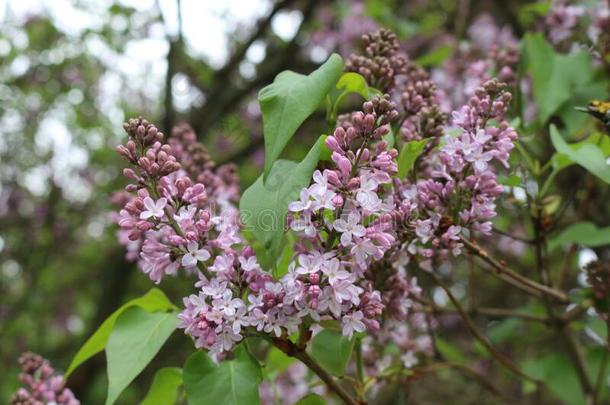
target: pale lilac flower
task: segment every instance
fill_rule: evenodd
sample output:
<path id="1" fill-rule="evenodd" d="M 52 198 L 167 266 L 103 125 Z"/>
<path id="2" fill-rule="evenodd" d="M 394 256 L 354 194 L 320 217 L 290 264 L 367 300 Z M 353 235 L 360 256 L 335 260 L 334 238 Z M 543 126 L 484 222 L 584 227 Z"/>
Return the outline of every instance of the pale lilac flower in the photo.
<path id="1" fill-rule="evenodd" d="M 361 311 L 355 311 L 355 312 L 343 315 L 341 320 L 342 328 L 342 334 L 350 339 L 353 337 L 354 332 L 364 332 L 366 329 L 366 325 L 361 321 L 365 318 Z"/>
<path id="2" fill-rule="evenodd" d="M 204 262 L 208 260 L 211 256 L 208 250 L 204 248 L 200 248 L 196 242 L 191 241 L 187 245 L 187 252 L 182 258 L 182 265 L 186 267 L 191 267 L 196 266 L 198 262 Z"/>
<path id="3" fill-rule="evenodd" d="M 158 219 L 162 218 L 165 214 L 164 209 L 167 203 L 167 199 L 163 197 L 159 199 L 155 202 L 152 198 L 146 197 L 143 201 L 144 207 L 147 209 L 140 213 L 140 219 L 148 219 L 152 217 L 158 218 Z"/>
<path id="4" fill-rule="evenodd" d="M 360 217 L 359 213 L 355 209 L 347 215 L 347 220 L 339 219 L 336 220 L 333 225 L 334 229 L 342 233 L 340 239 L 343 246 L 350 246 L 354 237 L 358 238 L 363 237 L 366 233 L 364 226 L 360 224 Z"/>

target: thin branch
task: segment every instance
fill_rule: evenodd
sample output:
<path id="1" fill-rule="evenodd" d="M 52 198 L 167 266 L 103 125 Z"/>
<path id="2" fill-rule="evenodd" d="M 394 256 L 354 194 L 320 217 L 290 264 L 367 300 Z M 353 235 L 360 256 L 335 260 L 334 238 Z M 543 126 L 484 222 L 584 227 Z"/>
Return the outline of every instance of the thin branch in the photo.
<path id="1" fill-rule="evenodd" d="M 547 317 L 503 308 L 485 307 L 480 307 L 464 311 L 471 316 L 482 315 L 494 318 L 500 318 L 509 317 L 521 319 L 527 321 L 545 323 L 547 324 L 551 322 Z M 452 313 L 458 313 L 457 309 L 445 307 L 439 307 L 432 304 L 423 308 L 424 312 L 435 314 Z"/>
<path id="2" fill-rule="evenodd" d="M 300 348 L 291 341 L 286 339 L 272 338 L 272 341 L 275 346 L 287 355 L 298 359 L 320 378 L 328 387 L 331 390 L 335 393 L 348 405 L 362 405 L 362 403 L 353 398 L 351 394 L 346 391 L 342 386 L 338 384 L 332 376 L 325 370 L 312 358 L 308 355 L 304 348 Z"/>
<path id="3" fill-rule="evenodd" d="M 502 397 L 501 393 L 485 375 L 470 367 L 466 365 L 453 362 L 446 362 L 442 363 L 437 363 L 426 367 L 418 368 L 414 369 L 415 372 L 434 372 L 438 370 L 448 368 L 452 368 L 467 374 L 472 377 L 484 387 L 497 396 Z"/>
<path id="4" fill-rule="evenodd" d="M 534 243 L 535 242 L 531 239 L 514 235 L 502 230 L 498 229 L 494 227 L 492 230 L 493 232 L 506 237 L 525 243 L 530 244 Z"/>
<path id="5" fill-rule="evenodd" d="M 462 236 L 461 241 L 469 251 L 474 254 L 493 267 L 495 271 L 491 272 L 514 286 L 535 296 L 546 295 L 562 303 L 569 303 L 567 295 L 563 292 L 553 288 L 534 281 L 511 270 L 501 263 L 492 258 L 488 253 L 477 245 Z M 485 267 L 484 270 L 488 271 Z"/>
<path id="6" fill-rule="evenodd" d="M 473 321 L 468 315 L 459 302 L 455 297 L 448 286 L 433 272 L 426 272 L 431 276 L 435 283 L 443 289 L 455 307 L 457 311 L 465 323 L 472 336 L 480 342 L 490 354 L 493 357 L 503 366 L 514 374 L 522 378 L 539 385 L 540 381 L 532 377 L 525 373 L 508 358 L 496 350 L 486 336 L 479 331 Z"/>

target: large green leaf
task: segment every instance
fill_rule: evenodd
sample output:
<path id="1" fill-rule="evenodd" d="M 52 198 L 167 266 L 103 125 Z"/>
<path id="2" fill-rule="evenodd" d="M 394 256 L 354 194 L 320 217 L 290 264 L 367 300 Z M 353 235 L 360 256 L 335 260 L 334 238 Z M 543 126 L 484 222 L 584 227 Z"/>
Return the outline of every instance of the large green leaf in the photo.
<path id="1" fill-rule="evenodd" d="M 584 404 L 584 399 L 574 367 L 567 355 L 560 353 L 554 353 L 545 357 L 536 359 L 529 359 L 523 365 L 523 371 L 529 375 L 542 381 L 556 397 L 567 404 Z"/>
<path id="2" fill-rule="evenodd" d="M 182 370 L 177 367 L 166 367 L 157 371 L 150 388 L 146 396 L 140 405 L 171 405 L 175 404 L 178 398 L 178 390 L 182 383 Z"/>
<path id="3" fill-rule="evenodd" d="M 589 142 L 584 141 L 576 144 L 567 144 L 555 126 L 551 124 L 550 129 L 551 140 L 556 150 L 587 170 L 605 182 L 610 184 L 610 166 L 607 162 L 607 158 L 599 147 Z"/>
<path id="4" fill-rule="evenodd" d="M 289 203 L 298 199 L 300 190 L 311 182 L 311 176 L 318 163 L 321 151 L 325 147 L 323 135 L 318 140 L 314 146 L 307 155 L 300 163 L 284 160 L 276 161 L 265 183 L 262 175 L 244 192 L 240 202 L 240 211 L 244 225 L 247 231 L 251 233 L 255 239 L 261 243 L 266 250 L 270 258 L 277 258 L 281 252 L 282 242 L 284 234 L 284 225 Z"/>
<path id="5" fill-rule="evenodd" d="M 157 313 L 151 313 L 137 307 L 133 307 L 128 309 L 119 316 L 111 333 L 106 348 L 108 383 L 108 394 L 106 405 L 113 404 L 121 393 L 150 362 L 176 328 L 178 319 L 177 312 Z"/>
<path id="6" fill-rule="evenodd" d="M 598 228 L 591 222 L 579 222 L 571 225 L 565 229 L 555 238 L 550 241 L 549 246 L 551 250 L 560 246 L 573 243 L 589 247 L 598 247 L 608 245 L 610 245 L 610 227 Z"/>
<path id="7" fill-rule="evenodd" d="M 336 376 L 343 376 L 353 350 L 355 339 L 349 339 L 338 332 L 333 330 L 324 329 L 314 336 L 312 343 L 312 356 L 329 372 Z"/>
<path id="8" fill-rule="evenodd" d="M 223 361 L 217 365 L 203 351 L 198 351 L 188 358 L 184 366 L 183 377 L 189 405 L 255 405 L 260 403 L 258 391 L 258 386 L 262 377 L 259 364 L 248 352 L 242 343 L 235 351 L 235 359 Z"/>
<path id="9" fill-rule="evenodd" d="M 428 143 L 429 139 L 424 139 L 417 141 L 411 141 L 403 145 L 400 152 L 397 160 L 398 166 L 398 178 L 404 179 L 406 175 L 413 167 L 417 159 L 423 152 L 427 143 Z"/>
<path id="10" fill-rule="evenodd" d="M 106 346 L 108 339 L 118 317 L 127 309 L 135 306 L 140 307 L 149 312 L 162 311 L 167 311 L 176 308 L 169 300 L 161 290 L 153 288 L 144 295 L 129 301 L 118 309 L 105 320 L 97 330 L 85 343 L 77 353 L 73 359 L 66 373 L 66 378 L 81 364 L 96 354 L 104 350 Z"/>
<path id="11" fill-rule="evenodd" d="M 524 67 L 532 75 L 533 83 L 533 94 L 538 110 L 539 123 L 543 123 L 565 103 L 572 95 L 574 88 L 583 86 L 591 81 L 593 77 L 593 71 L 590 56 L 585 52 L 575 52 L 568 55 L 556 54 L 552 47 L 540 33 L 530 34 L 525 35 L 523 42 Z"/>
<path id="12" fill-rule="evenodd" d="M 307 76 L 290 71 L 284 71 L 277 76 L 272 84 L 268 85 L 259 92 L 258 97 L 263 118 L 265 150 L 264 178 L 266 182 L 273 165 L 298 128 L 308 116 L 316 110 L 325 97 L 338 81 L 343 71 L 343 63 L 340 55 L 334 54 L 320 67 Z"/>

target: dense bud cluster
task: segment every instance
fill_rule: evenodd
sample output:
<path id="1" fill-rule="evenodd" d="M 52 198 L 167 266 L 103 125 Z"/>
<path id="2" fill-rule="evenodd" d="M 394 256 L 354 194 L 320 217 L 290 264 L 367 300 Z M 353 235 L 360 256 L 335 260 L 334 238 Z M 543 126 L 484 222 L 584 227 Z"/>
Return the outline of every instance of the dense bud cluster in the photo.
<path id="1" fill-rule="evenodd" d="M 365 55 L 360 55 L 352 54 L 346 62 L 346 70 L 359 73 L 366 79 L 367 83 L 383 92 L 385 92 L 394 85 L 394 81 L 396 76 L 404 73 L 408 63 L 407 58 L 399 53 L 400 47 L 395 34 L 387 29 L 381 29 L 375 32 L 363 35 L 362 39 Z"/>
<path id="2" fill-rule="evenodd" d="M 11 398 L 10 405 L 46 405 L 50 404 L 63 405 L 79 405 L 80 403 L 74 396 L 71 390 L 65 388 L 65 381 L 62 375 L 56 372 L 47 360 L 36 354 L 30 352 L 26 352 L 18 359 L 21 365 L 22 371 L 19 377 L 20 381 L 24 384 L 24 387 L 19 389 Z"/>

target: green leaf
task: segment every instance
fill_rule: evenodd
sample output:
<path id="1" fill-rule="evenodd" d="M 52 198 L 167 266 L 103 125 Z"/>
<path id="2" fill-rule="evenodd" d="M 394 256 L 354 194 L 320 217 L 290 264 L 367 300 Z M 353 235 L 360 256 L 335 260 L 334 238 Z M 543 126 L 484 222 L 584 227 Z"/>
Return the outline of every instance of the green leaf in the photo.
<path id="1" fill-rule="evenodd" d="M 324 329 L 314 336 L 312 343 L 312 356 L 327 370 L 335 376 L 343 376 L 348 362 L 351 356 L 355 342 L 355 338 L 349 339 L 338 332 L 331 330 Z"/>
<path id="2" fill-rule="evenodd" d="M 309 394 L 299 400 L 295 405 L 326 405 L 326 400 L 320 396 L 316 394 Z"/>
<path id="3" fill-rule="evenodd" d="M 266 182 L 273 165 L 298 128 L 318 107 L 325 97 L 338 81 L 343 71 L 343 62 L 339 55 L 333 54 L 321 67 L 307 76 L 290 71 L 284 71 L 277 76 L 272 84 L 261 89 L 258 96 L 263 119 L 265 150 L 264 178 Z"/>
<path id="4" fill-rule="evenodd" d="M 258 386 L 262 377 L 259 364 L 247 351 L 244 345 L 239 345 L 235 351 L 235 358 L 231 360 L 226 360 L 217 365 L 203 351 L 198 351 L 188 358 L 184 366 L 183 377 L 189 405 L 255 405 L 260 403 L 258 391 Z"/>
<path id="5" fill-rule="evenodd" d="M 607 158 L 599 147 L 586 141 L 571 145 L 567 144 L 554 125 L 550 125 L 550 134 L 553 145 L 558 152 L 564 155 L 590 172 L 605 182 L 610 184 L 610 166 L 607 162 Z"/>
<path id="6" fill-rule="evenodd" d="M 150 313 L 138 307 L 131 307 L 119 316 L 109 338 L 106 349 L 108 382 L 108 394 L 106 405 L 113 404 L 121 393 L 150 362 L 176 328 L 178 320 L 177 312 L 157 313 Z"/>
<path id="7" fill-rule="evenodd" d="M 584 400 L 577 375 L 571 362 L 567 355 L 560 353 L 554 353 L 545 357 L 537 359 L 529 359 L 523 365 L 523 371 L 533 377 L 543 381 L 556 398 L 568 404 L 584 404 Z"/>
<path id="8" fill-rule="evenodd" d="M 517 187 L 521 185 L 521 177 L 517 175 L 512 175 L 508 177 L 503 175 L 499 175 L 498 178 L 498 183 L 504 185 L 512 187 Z"/>
<path id="9" fill-rule="evenodd" d="M 533 96 L 538 108 L 539 122 L 543 123 L 563 105 L 572 95 L 574 88 L 582 86 L 593 79 L 593 70 L 590 57 L 586 52 L 576 52 L 568 55 L 556 54 L 551 45 L 546 41 L 541 33 L 530 33 L 525 35 L 522 46 L 524 56 L 523 61 L 525 69 L 532 74 L 533 82 Z"/>
<path id="10" fill-rule="evenodd" d="M 397 164 L 398 162 L 398 178 L 404 179 L 407 174 L 413 167 L 417 158 L 423 153 L 425 147 L 429 140 L 428 139 L 424 139 L 419 141 L 412 141 L 407 143 L 403 145 L 399 154 Z"/>
<path id="11" fill-rule="evenodd" d="M 577 244 L 589 247 L 597 247 L 610 245 L 610 227 L 601 228 L 597 228 L 596 225 L 590 222 L 582 222 L 573 224 L 565 229 L 556 237 L 549 242 L 549 249 L 552 250 L 560 246 L 571 244 Z"/>
<path id="12" fill-rule="evenodd" d="M 344 94 L 347 93 L 356 93 L 360 95 L 365 99 L 368 99 L 370 96 L 369 88 L 364 77 L 358 73 L 352 72 L 347 72 L 342 74 L 337 83 L 336 86 L 337 89 L 344 90 Z"/>
<path id="13" fill-rule="evenodd" d="M 294 254 L 294 245 L 296 241 L 294 234 L 289 232 L 286 236 L 287 243 L 285 243 L 284 247 L 275 267 L 273 270 L 273 276 L 275 280 L 279 279 L 283 276 L 288 273 L 290 263 Z"/>
<path id="14" fill-rule="evenodd" d="M 141 297 L 136 298 L 131 300 L 122 306 L 107 318 L 97 330 L 85 343 L 77 353 L 73 359 L 65 375 L 67 377 L 81 364 L 96 354 L 104 350 L 106 346 L 108 339 L 118 317 L 127 309 L 136 306 L 150 312 L 171 310 L 176 308 L 169 300 L 161 290 L 154 288 Z"/>
<path id="15" fill-rule="evenodd" d="M 178 390 L 182 383 L 182 369 L 175 367 L 168 367 L 158 370 L 156 373 L 150 388 L 146 396 L 140 405 L 166 405 L 175 404 L 178 398 Z"/>
<path id="16" fill-rule="evenodd" d="M 272 347 L 269 351 L 267 355 L 266 362 L 266 368 L 269 373 L 275 373 L 279 374 L 287 370 L 290 366 L 296 362 L 296 359 L 288 356 L 283 352 L 275 347 Z"/>
<path id="17" fill-rule="evenodd" d="M 441 338 L 439 338 L 436 343 L 437 343 L 437 348 L 442 355 L 449 361 L 460 363 L 467 362 L 467 360 L 460 348 L 454 345 L 453 343 Z"/>
<path id="18" fill-rule="evenodd" d="M 267 180 L 263 183 L 263 175 L 244 192 L 240 201 L 240 212 L 245 229 L 251 233 L 255 239 L 259 241 L 266 250 L 270 258 L 277 258 L 281 251 L 284 235 L 285 221 L 289 203 L 298 199 L 300 190 L 311 182 L 311 176 L 319 161 L 321 152 L 325 147 L 322 135 L 306 156 L 300 163 L 284 160 L 279 160 L 275 162 Z"/>

